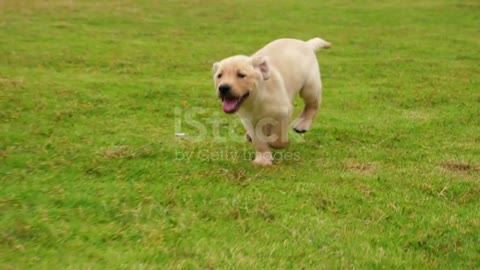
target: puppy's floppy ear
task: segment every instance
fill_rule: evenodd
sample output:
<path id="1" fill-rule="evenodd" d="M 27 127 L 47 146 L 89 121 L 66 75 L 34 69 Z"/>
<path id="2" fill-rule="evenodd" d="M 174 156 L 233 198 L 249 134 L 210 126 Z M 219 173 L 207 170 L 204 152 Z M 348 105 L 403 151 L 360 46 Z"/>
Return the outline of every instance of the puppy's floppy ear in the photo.
<path id="1" fill-rule="evenodd" d="M 270 72 L 269 61 L 268 57 L 264 56 L 261 56 L 254 58 L 252 61 L 254 67 L 259 69 L 261 72 L 264 80 L 268 80 L 270 76 Z"/>
<path id="2" fill-rule="evenodd" d="M 218 69 L 219 67 L 219 62 L 215 62 L 212 67 L 213 74 L 214 72 L 215 74 Z"/>

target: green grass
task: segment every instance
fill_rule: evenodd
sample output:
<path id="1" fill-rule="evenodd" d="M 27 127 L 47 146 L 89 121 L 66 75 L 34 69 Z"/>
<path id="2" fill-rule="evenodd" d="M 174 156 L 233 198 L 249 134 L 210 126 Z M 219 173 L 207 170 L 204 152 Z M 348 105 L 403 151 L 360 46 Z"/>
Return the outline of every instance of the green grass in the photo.
<path id="1" fill-rule="evenodd" d="M 427 0 L 423 1 L 179 1 L 15 1 L 0 1 L 0 269 L 163 269 L 167 268 L 206 269 L 303 269 L 480 269 L 480 4 L 476 1 Z M 324 84 L 323 106 L 311 132 L 295 138 L 289 149 L 275 152 L 284 156 L 267 169 L 251 165 L 252 146 L 229 135 L 231 131 L 242 134 L 238 118 L 222 113 L 211 82 L 211 63 L 234 54 L 250 54 L 268 42 L 281 37 L 308 39 L 317 35 L 333 43 L 333 48 L 318 53 Z M 185 121 L 193 110 L 193 120 L 208 126 L 207 134 L 197 141 L 190 140 L 201 130 Z M 223 141 L 215 138 L 211 125 L 219 125 Z M 176 131 L 186 132 L 185 138 L 173 136 Z M 179 160 L 189 153 L 191 160 Z M 303 104 L 297 100 L 296 111 Z"/>

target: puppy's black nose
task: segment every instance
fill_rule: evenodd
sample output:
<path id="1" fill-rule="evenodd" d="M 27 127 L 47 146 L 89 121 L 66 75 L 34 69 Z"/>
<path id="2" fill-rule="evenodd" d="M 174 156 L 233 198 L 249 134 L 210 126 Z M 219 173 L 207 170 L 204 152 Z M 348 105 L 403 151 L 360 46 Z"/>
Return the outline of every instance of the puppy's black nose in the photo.
<path id="1" fill-rule="evenodd" d="M 231 86 L 227 84 L 221 84 L 218 89 L 219 89 L 219 92 L 224 95 L 224 94 L 228 93 L 231 89 Z"/>

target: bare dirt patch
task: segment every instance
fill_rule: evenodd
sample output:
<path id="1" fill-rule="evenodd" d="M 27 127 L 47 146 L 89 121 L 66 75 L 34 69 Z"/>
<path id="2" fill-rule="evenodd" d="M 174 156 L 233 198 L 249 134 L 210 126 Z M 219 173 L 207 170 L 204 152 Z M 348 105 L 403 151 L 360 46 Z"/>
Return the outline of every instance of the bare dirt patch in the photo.
<path id="1" fill-rule="evenodd" d="M 376 171 L 376 170 L 378 166 L 376 163 L 372 162 L 361 162 L 354 160 L 346 160 L 348 161 L 344 161 L 344 167 L 346 170 L 364 174 L 371 174 Z"/>
<path id="2" fill-rule="evenodd" d="M 480 167 L 478 164 L 474 164 L 469 162 L 458 160 L 448 160 L 440 163 L 440 166 L 443 170 L 456 173 L 467 173 L 476 172 L 480 171 Z"/>

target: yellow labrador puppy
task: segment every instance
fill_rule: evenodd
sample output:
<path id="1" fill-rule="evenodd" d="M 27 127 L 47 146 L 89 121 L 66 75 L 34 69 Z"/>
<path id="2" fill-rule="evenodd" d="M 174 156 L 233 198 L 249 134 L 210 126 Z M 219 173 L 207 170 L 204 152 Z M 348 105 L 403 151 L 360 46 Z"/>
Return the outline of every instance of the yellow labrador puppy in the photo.
<path id="1" fill-rule="evenodd" d="M 288 126 L 291 119 L 293 106 L 292 102 L 298 92 L 306 104 L 303 111 L 293 125 L 295 131 L 301 133 L 308 131 L 319 108 L 321 97 L 322 86 L 319 68 L 315 52 L 322 48 L 329 48 L 332 44 L 320 38 L 314 38 L 307 41 L 292 39 L 281 39 L 271 42 L 251 56 L 237 55 L 222 60 L 213 65 L 214 81 L 218 97 L 222 100 L 222 106 L 225 113 L 237 113 L 246 129 L 248 139 L 252 141 L 256 149 L 256 156 L 253 162 L 259 165 L 272 165 L 272 159 L 271 148 L 285 148 L 288 144 Z"/>

